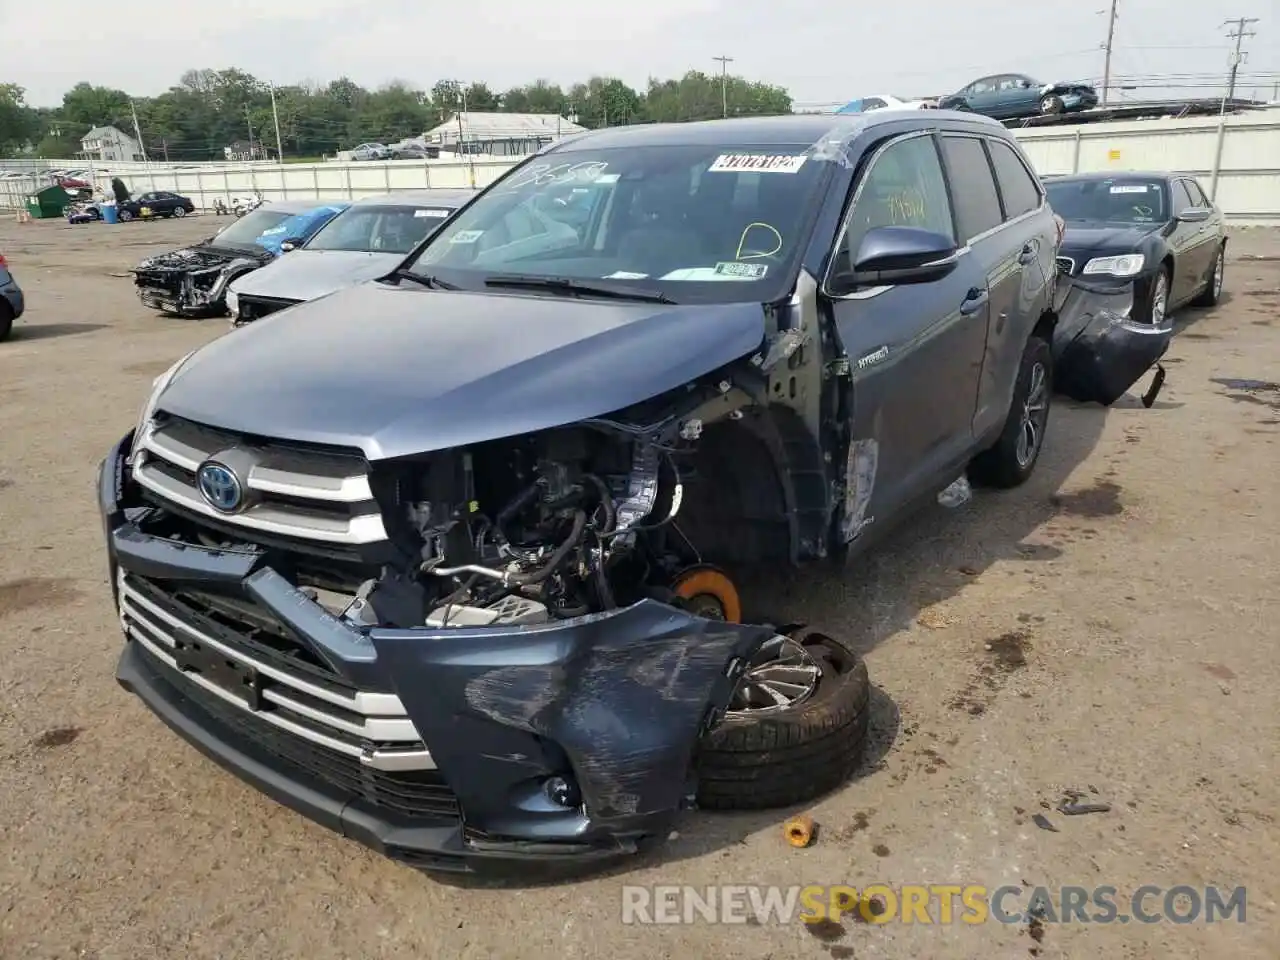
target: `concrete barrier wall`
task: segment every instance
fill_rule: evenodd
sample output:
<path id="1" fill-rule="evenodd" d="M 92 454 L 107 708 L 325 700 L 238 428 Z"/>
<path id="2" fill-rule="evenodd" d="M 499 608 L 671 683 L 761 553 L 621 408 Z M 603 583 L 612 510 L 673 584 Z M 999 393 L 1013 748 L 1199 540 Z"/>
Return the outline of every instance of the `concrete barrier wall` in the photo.
<path id="1" fill-rule="evenodd" d="M 1243 224 L 1280 225 L 1280 108 L 1239 115 L 1027 128 L 1014 130 L 1040 174 L 1112 170 L 1175 170 L 1196 175 L 1232 221 Z M 111 176 L 121 176 L 135 195 L 151 190 L 167 190 L 190 196 L 198 207 L 211 208 L 215 200 L 259 192 L 267 199 L 353 199 L 406 188 L 486 186 L 514 164 L 513 158 L 478 158 L 471 160 L 416 160 L 377 162 L 329 162 L 281 165 L 269 162 L 169 166 L 157 163 L 99 163 L 98 186 L 106 190 Z M 0 209 L 17 209 L 40 181 L 36 178 L 0 179 Z M 51 167 L 84 168 L 84 161 L 50 161 Z M 0 161 L 0 169 L 14 169 L 18 161 Z"/>

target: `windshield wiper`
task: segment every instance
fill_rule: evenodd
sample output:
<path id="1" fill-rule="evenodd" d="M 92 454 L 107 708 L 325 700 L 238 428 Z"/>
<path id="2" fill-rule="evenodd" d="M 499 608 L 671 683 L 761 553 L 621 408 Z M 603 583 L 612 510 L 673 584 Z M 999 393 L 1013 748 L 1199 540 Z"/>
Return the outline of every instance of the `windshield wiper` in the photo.
<path id="1" fill-rule="evenodd" d="M 511 275 L 496 275 L 485 279 L 486 286 L 499 287 L 539 289 L 572 295 L 585 295 L 666 304 L 673 304 L 677 302 L 661 292 L 604 286 L 566 278 Z"/>
<path id="2" fill-rule="evenodd" d="M 408 279 L 430 288 L 453 291 L 462 289 L 456 285 L 443 280 L 433 275 L 420 274 L 404 267 L 395 269 L 392 276 Z"/>

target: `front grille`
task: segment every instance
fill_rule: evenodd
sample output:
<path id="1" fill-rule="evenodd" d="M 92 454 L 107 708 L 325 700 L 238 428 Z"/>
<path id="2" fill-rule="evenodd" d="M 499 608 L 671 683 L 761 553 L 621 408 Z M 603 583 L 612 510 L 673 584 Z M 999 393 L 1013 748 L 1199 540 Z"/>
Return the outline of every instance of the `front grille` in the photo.
<path id="1" fill-rule="evenodd" d="M 177 418 L 149 422 L 138 441 L 132 468 L 135 481 L 160 502 L 209 519 L 215 527 L 352 547 L 385 541 L 387 537 L 380 510 L 370 488 L 367 464 L 359 454 L 256 441 Z M 239 479 L 244 491 L 243 503 L 230 513 L 215 509 L 201 493 L 195 476 L 206 459 L 233 456 L 248 464 Z"/>
<path id="2" fill-rule="evenodd" d="M 195 710 L 206 715 L 209 721 L 246 740 L 284 765 L 311 777 L 382 810 L 411 817 L 460 820 L 460 809 L 455 795 L 437 770 L 385 772 L 362 765 L 346 755 L 289 735 L 236 708 L 170 668 L 168 663 L 144 643 L 142 650 L 146 663 L 152 672 L 177 690 Z"/>
<path id="3" fill-rule="evenodd" d="M 1055 258 L 1058 269 L 1068 275 L 1074 274 L 1075 270 L 1075 262 L 1073 258 L 1064 256 L 1059 256 Z"/>
<path id="4" fill-rule="evenodd" d="M 255 295 L 238 295 L 238 322 L 249 322 L 263 317 L 301 302 L 293 299 L 266 297 Z"/>
<path id="5" fill-rule="evenodd" d="M 217 701 L 259 738 L 271 738 L 278 748 L 295 743 L 294 752 L 316 750 L 342 760 L 355 768 L 391 772 L 434 770 L 434 761 L 396 694 L 361 691 L 339 680 L 283 629 L 246 631 L 230 628 L 154 584 L 120 570 L 118 578 L 121 623 L 126 634 L 186 685 Z"/>

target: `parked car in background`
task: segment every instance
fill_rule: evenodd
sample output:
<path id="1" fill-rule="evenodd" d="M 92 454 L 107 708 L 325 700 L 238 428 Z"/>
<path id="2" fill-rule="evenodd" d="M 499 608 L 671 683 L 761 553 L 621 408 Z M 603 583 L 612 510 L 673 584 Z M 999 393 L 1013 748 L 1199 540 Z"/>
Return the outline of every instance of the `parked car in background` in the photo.
<path id="1" fill-rule="evenodd" d="M 304 236 L 289 237 L 282 246 L 290 254 L 231 283 L 226 303 L 234 325 L 241 325 L 297 303 L 314 299 L 351 284 L 381 277 L 392 271 L 414 247 L 442 225 L 449 216 L 473 197 L 476 191 L 432 189 L 402 192 L 359 200 L 349 206 L 308 239 Z"/>
<path id="2" fill-rule="evenodd" d="M 118 215 L 123 222 L 148 215 L 147 211 L 153 216 L 181 218 L 195 210 L 194 203 L 190 198 L 166 191 L 151 191 L 118 205 Z"/>
<path id="3" fill-rule="evenodd" d="M 384 160 L 391 158 L 391 149 L 385 145 L 378 143 L 362 143 L 352 150 L 352 159 L 358 161 Z"/>
<path id="4" fill-rule="evenodd" d="M 1171 173 L 1085 173 L 1046 180 L 1050 205 L 1067 223 L 1058 265 L 1067 277 L 1119 282 L 1133 288 L 1133 317 L 1141 322 L 1163 327 L 1174 310 L 1186 303 L 1209 307 L 1217 303 L 1223 286 L 1226 240 L 1224 216 L 1193 177 Z"/>
<path id="5" fill-rule="evenodd" d="M 1001 120 L 1017 119 L 1046 114 L 1058 114 L 1090 109 L 1098 104 L 1098 96 L 1095 88 L 1084 82 L 1058 82 L 1046 84 L 1022 74 L 1003 74 L 985 77 L 973 82 L 957 92 L 939 99 L 938 106 L 943 109 L 967 110 Z"/>
<path id="6" fill-rule="evenodd" d="M 863 113 L 877 109 L 933 109 L 937 107 L 937 101 L 929 99 L 907 99 L 885 94 L 881 94 L 853 100 L 836 111 L 837 114 L 852 114 Z"/>
<path id="7" fill-rule="evenodd" d="M 268 263 L 276 256 L 258 242 L 264 233 L 291 217 L 308 212 L 322 205 L 314 199 L 266 203 L 229 224 L 212 237 L 195 245 L 148 258 L 133 269 L 137 293 L 143 304 L 163 313 L 196 318 L 221 315 L 225 312 L 226 287 L 236 278 Z"/>
<path id="8" fill-rule="evenodd" d="M 336 216 L 351 205 L 350 201 L 329 201 L 308 211 L 290 217 L 264 231 L 255 242 L 277 257 L 303 243 Z"/>
<path id="9" fill-rule="evenodd" d="M 0 341 L 6 340 L 11 333 L 15 322 L 21 317 L 25 309 L 25 297 L 4 256 L 0 252 Z"/>
<path id="10" fill-rule="evenodd" d="M 439 158 L 440 148 L 436 145 L 428 145 L 413 141 L 389 147 L 390 159 L 435 159 Z"/>
<path id="11" fill-rule="evenodd" d="M 1018 142 L 998 122 L 967 114 L 876 111 L 861 117 L 787 116 L 606 128 L 551 145 L 486 188 L 383 279 L 341 289 L 195 350 L 157 379 L 136 423 L 105 456 L 98 487 L 115 607 L 126 636 L 116 678 L 181 736 L 295 810 L 405 862 L 436 870 L 499 869 L 533 861 L 600 863 L 663 841 L 681 807 L 754 808 L 798 805 L 845 782 L 866 746 L 870 683 L 852 640 L 758 621 L 734 585 L 734 567 L 772 570 L 860 551 L 968 470 L 975 480 L 1012 488 L 1032 475 L 1043 448 L 1051 398 L 1049 347 L 1058 227 Z M 573 224 L 554 218 L 547 190 L 582 186 L 591 215 Z"/>

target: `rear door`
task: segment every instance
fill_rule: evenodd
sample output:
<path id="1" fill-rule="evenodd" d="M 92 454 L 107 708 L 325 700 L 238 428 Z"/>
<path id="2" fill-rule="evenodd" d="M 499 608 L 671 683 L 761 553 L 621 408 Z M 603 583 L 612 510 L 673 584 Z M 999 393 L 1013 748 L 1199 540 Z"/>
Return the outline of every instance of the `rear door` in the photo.
<path id="1" fill-rule="evenodd" d="M 868 521 L 878 515 L 886 519 L 901 506 L 950 482 L 972 444 L 972 421 L 986 335 L 988 293 L 983 270 L 969 251 L 961 251 L 954 271 L 938 282 L 862 289 L 830 300 L 842 351 L 850 365 L 853 399 L 851 439 L 863 449 L 874 450 L 874 479 L 862 512 Z M 880 147 L 854 188 L 853 198 L 831 259 L 832 274 L 855 263 L 860 241 L 873 227 L 903 225 L 925 228 L 955 239 L 955 224 L 935 137 L 929 132 L 908 134 Z"/>
<path id="2" fill-rule="evenodd" d="M 1005 420 L 1026 339 L 1050 303 L 1055 267 L 1055 234 L 1041 185 L 1014 147 L 1002 138 L 990 137 L 983 140 L 998 190 L 1003 226 L 977 241 L 977 255 L 987 266 L 991 300 L 987 345 L 975 419 L 975 433 L 982 437 L 999 428 Z M 981 178 L 981 166 L 974 155 L 972 168 L 961 175 L 961 179 Z M 969 183 L 969 189 L 978 189 L 978 185 Z"/>
<path id="3" fill-rule="evenodd" d="M 1207 222 L 1189 222 L 1176 221 L 1169 242 L 1174 254 L 1174 274 L 1171 280 L 1170 291 L 1171 305 L 1180 303 L 1194 293 L 1195 287 L 1206 268 L 1204 253 L 1207 246 L 1204 242 Z M 1177 178 L 1170 181 L 1172 209 L 1175 217 L 1199 205 L 1190 193 L 1184 180 Z"/>

